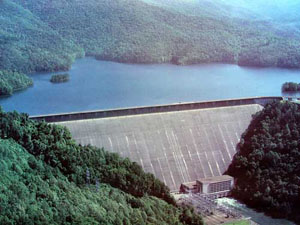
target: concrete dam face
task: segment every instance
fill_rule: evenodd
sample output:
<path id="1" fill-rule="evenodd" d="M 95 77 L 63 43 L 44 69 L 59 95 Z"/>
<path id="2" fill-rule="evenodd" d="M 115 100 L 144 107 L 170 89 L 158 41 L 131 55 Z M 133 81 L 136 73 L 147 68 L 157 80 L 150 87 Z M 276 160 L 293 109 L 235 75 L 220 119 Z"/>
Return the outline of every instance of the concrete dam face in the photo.
<path id="1" fill-rule="evenodd" d="M 198 179 L 222 175 L 227 169 L 236 151 L 236 146 L 242 134 L 248 126 L 251 120 L 251 116 L 263 108 L 261 104 L 263 99 L 258 100 L 256 99 L 250 102 L 228 102 L 220 107 L 218 102 L 212 102 L 208 105 L 203 103 L 192 103 L 191 109 L 186 109 L 186 104 L 180 104 L 168 106 L 160 106 L 159 110 L 152 110 L 156 107 L 149 107 L 139 108 L 143 113 L 139 114 L 136 109 L 124 109 L 123 116 L 120 116 L 120 112 L 112 112 L 100 111 L 95 118 L 89 115 L 97 112 L 85 112 L 78 121 L 78 114 L 53 115 L 33 118 L 34 119 L 44 119 L 67 127 L 71 132 L 75 140 L 82 145 L 90 144 L 99 147 L 104 147 L 106 150 L 119 153 L 123 157 L 127 157 L 141 165 L 145 171 L 152 173 L 159 179 L 169 186 L 171 191 L 178 191 L 181 183 L 193 181 Z M 178 110 L 171 110 L 175 107 Z"/>

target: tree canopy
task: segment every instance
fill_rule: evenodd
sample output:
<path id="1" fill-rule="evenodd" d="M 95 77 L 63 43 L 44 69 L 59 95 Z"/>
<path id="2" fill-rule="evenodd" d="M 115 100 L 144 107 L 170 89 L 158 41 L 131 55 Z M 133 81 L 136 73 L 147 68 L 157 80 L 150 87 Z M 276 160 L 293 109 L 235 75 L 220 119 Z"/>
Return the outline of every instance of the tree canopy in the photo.
<path id="1" fill-rule="evenodd" d="M 293 92 L 300 91 L 300 84 L 293 82 L 285 82 L 282 86 L 282 92 Z"/>
<path id="2" fill-rule="evenodd" d="M 60 83 L 69 81 L 70 78 L 68 77 L 70 77 L 69 74 L 65 73 L 66 74 L 60 74 L 52 75 L 50 81 L 50 82 L 55 83 Z"/>
<path id="3" fill-rule="evenodd" d="M 23 74 L 16 72 L 1 70 L 0 71 L 0 96 L 3 95 L 12 95 L 13 93 L 14 92 L 20 90 L 25 89 L 30 86 L 33 85 L 32 79 L 31 79 L 24 74 Z"/>
<path id="4" fill-rule="evenodd" d="M 236 186 L 233 191 L 233 195 L 239 199 L 256 208 L 264 211 L 274 216 L 288 218 L 300 222 L 300 195 L 299 197 L 300 186 L 300 105 L 289 102 L 274 102 L 265 106 L 263 110 L 254 115 L 251 123 L 243 135 L 238 146 L 238 152 L 234 157 L 233 161 L 228 170 L 228 174 L 236 177 Z"/>
<path id="5" fill-rule="evenodd" d="M 183 224 L 203 225 L 202 218 L 194 213 L 192 209 L 178 207 L 169 192 L 168 188 L 151 174 L 145 173 L 137 163 L 131 162 L 128 158 L 124 159 L 115 153 L 109 153 L 104 150 L 90 146 L 83 146 L 77 145 L 66 128 L 51 124 L 30 120 L 26 114 L 18 114 L 17 112 L 5 113 L 1 109 L 0 114 L 0 213 L 0 224 L 129 224 Z"/>

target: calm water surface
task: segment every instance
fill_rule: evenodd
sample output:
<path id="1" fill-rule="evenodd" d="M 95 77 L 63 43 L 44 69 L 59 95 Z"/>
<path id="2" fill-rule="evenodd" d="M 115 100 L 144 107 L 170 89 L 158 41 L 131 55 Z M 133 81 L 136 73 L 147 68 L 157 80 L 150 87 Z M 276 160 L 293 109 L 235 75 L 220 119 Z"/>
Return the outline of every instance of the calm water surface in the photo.
<path id="1" fill-rule="evenodd" d="M 31 115 L 104 109 L 161 104 L 191 101 L 198 101 L 245 97 L 262 96 L 276 96 L 281 95 L 281 85 L 286 81 L 291 81 L 300 82 L 300 70 L 293 70 L 273 68 L 250 68 L 240 67 L 236 65 L 215 64 L 184 66 L 168 65 L 170 64 L 150 65 L 123 64 L 112 62 L 102 61 L 98 61 L 92 58 L 84 58 L 76 61 L 73 65 L 69 72 L 70 76 L 70 81 L 66 83 L 54 84 L 48 81 L 53 73 L 38 74 L 30 75 L 34 81 L 34 86 L 24 91 L 16 93 L 11 97 L 0 99 L 0 104 L 7 111 L 16 110 L 22 112 L 26 112 Z"/>

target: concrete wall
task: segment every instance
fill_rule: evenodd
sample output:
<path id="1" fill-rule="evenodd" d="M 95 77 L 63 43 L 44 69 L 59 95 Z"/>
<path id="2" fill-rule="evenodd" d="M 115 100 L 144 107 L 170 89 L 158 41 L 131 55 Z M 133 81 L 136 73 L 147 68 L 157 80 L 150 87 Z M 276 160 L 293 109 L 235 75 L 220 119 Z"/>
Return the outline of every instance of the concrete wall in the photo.
<path id="1" fill-rule="evenodd" d="M 236 151 L 236 147 L 241 135 L 249 125 L 252 114 L 261 110 L 266 102 L 274 100 L 281 100 L 281 97 L 262 97 L 253 98 L 178 104 L 121 109 L 103 111 L 83 112 L 67 114 L 31 117 L 38 120 L 43 119 L 49 122 L 53 122 L 68 127 L 76 141 L 84 145 L 89 144 L 100 147 L 104 147 L 106 150 L 119 153 L 122 157 L 128 157 L 142 166 L 144 170 L 153 174 L 168 185 L 172 191 L 178 191 L 181 184 L 203 178 L 222 175 L 229 166 Z"/>
<path id="2" fill-rule="evenodd" d="M 202 178 L 222 175 L 228 167 L 236 151 L 236 146 L 239 141 L 241 135 L 248 126 L 251 120 L 251 115 L 261 110 L 262 106 L 258 104 L 188 110 L 169 112 L 155 113 L 103 118 L 57 122 L 59 124 L 68 127 L 76 141 L 84 145 L 89 144 L 100 147 L 104 147 L 106 150 L 119 153 L 122 157 L 128 157 L 142 166 L 145 171 L 153 173 L 158 178 L 167 184 L 172 191 L 178 191 L 181 183 L 193 181 Z"/>
<path id="3" fill-rule="evenodd" d="M 182 103 L 166 105 L 149 106 L 119 109 L 107 110 L 102 110 L 82 112 L 69 113 L 34 116 L 30 118 L 37 120 L 44 120 L 47 122 L 57 122 L 77 120 L 100 118 L 114 117 L 134 115 L 164 112 L 180 111 L 196 109 L 212 108 L 217 107 L 231 106 L 253 104 L 258 104 L 263 105 L 270 101 L 275 100 L 282 100 L 282 97 L 258 97 L 254 98 L 233 99 L 213 101 L 200 102 Z"/>

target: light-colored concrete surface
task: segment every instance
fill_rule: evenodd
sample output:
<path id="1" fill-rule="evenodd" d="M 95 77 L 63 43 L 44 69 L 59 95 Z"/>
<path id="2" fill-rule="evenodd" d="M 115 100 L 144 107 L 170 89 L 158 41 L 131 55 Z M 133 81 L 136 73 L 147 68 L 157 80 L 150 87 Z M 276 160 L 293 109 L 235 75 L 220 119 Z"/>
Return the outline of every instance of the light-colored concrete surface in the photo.
<path id="1" fill-rule="evenodd" d="M 261 110 L 263 106 L 256 104 L 214 108 L 157 113 L 105 118 L 60 122 L 58 124 L 65 126 L 70 130 L 75 140 L 84 145 L 90 144 L 95 146 L 102 147 L 109 151 L 118 153 L 124 157 L 128 157 L 142 166 L 145 171 L 152 173 L 159 179 L 166 183 L 170 189 L 174 191 L 179 189 L 181 183 L 193 181 L 199 178 L 202 178 L 222 175 L 228 167 L 236 151 L 236 146 L 239 141 L 241 135 L 247 128 L 251 120 L 251 115 Z"/>

